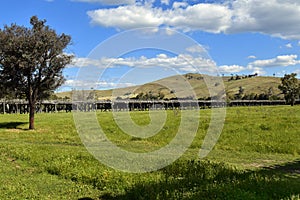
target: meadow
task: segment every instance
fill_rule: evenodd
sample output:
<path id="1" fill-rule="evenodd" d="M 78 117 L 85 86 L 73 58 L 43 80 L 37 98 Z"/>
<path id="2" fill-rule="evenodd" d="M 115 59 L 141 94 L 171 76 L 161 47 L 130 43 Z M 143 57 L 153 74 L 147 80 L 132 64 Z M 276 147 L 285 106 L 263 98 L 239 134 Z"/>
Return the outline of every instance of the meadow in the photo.
<path id="1" fill-rule="evenodd" d="M 199 159 L 198 154 L 210 122 L 211 110 L 200 110 L 200 119 L 198 131 L 190 147 L 181 158 L 172 164 L 157 171 L 145 173 L 131 173 L 118 171 L 102 164 L 89 153 L 83 145 L 75 127 L 72 113 L 41 113 L 36 115 L 36 130 L 28 130 L 28 115 L 0 115 L 0 199 L 287 199 L 300 199 L 300 106 L 267 106 L 263 107 L 235 107 L 227 108 L 227 115 L 222 133 L 215 147 L 205 159 Z M 137 138 L 123 133 L 114 121 L 112 112 L 96 112 L 99 122 L 109 139 L 118 146 L 133 152 L 147 152 L 161 148 L 173 139 L 177 132 L 180 121 L 180 113 L 169 110 L 167 114 L 167 120 L 161 131 L 156 135 L 146 139 Z M 131 117 L 138 125 L 147 125 L 150 119 L 147 111 L 129 113 Z"/>

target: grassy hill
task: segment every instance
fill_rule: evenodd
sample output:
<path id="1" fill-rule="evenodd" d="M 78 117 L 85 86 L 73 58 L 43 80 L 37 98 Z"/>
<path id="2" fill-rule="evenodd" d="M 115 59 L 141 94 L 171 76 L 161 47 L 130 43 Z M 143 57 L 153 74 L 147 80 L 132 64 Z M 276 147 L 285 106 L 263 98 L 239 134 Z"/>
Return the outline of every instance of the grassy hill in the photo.
<path id="1" fill-rule="evenodd" d="M 145 98 L 152 96 L 168 99 L 175 97 L 182 98 L 201 98 L 205 99 L 210 96 L 206 83 L 210 84 L 213 90 L 215 86 L 216 91 L 219 91 L 223 84 L 218 82 L 216 77 L 198 74 L 189 74 L 172 76 L 142 85 L 130 87 L 111 90 L 84 91 L 85 94 L 94 93 L 98 100 L 105 100 L 118 97 L 124 99 L 129 98 L 133 98 L 139 95 Z M 244 90 L 243 95 L 258 94 L 256 95 L 264 94 L 271 94 L 277 97 L 282 97 L 278 88 L 281 81 L 279 77 L 273 77 L 259 76 L 243 78 L 236 80 L 236 76 L 232 78 L 227 76 L 221 78 L 223 81 L 227 96 L 232 98 L 239 92 L 240 86 Z M 64 92 L 55 94 L 62 98 L 67 97 L 71 98 L 72 92 Z M 191 91 L 194 91 L 195 95 L 191 95 Z"/>

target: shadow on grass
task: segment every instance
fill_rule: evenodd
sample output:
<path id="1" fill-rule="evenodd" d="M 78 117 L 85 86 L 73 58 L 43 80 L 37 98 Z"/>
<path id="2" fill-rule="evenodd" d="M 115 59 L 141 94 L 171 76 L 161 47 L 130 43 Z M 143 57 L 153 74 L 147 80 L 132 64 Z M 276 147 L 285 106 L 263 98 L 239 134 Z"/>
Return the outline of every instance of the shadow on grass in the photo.
<path id="1" fill-rule="evenodd" d="M 300 160 L 295 160 L 297 161 L 287 163 L 284 165 L 277 165 L 266 167 L 263 168 L 266 170 L 273 170 L 285 173 L 296 174 L 300 175 Z"/>
<path id="2" fill-rule="evenodd" d="M 264 168 L 254 171 L 237 170 L 225 164 L 199 161 L 178 162 L 162 170 L 165 178 L 161 180 L 153 183 L 142 182 L 127 190 L 125 194 L 115 196 L 106 194 L 98 198 L 105 200 L 142 199 L 215 199 L 296 199 L 300 198 L 300 159 L 293 162 Z"/>
<path id="3" fill-rule="evenodd" d="M 1 123 L 0 124 L 0 129 L 24 129 L 19 127 L 18 126 L 24 125 L 29 123 L 27 122 L 3 122 Z"/>

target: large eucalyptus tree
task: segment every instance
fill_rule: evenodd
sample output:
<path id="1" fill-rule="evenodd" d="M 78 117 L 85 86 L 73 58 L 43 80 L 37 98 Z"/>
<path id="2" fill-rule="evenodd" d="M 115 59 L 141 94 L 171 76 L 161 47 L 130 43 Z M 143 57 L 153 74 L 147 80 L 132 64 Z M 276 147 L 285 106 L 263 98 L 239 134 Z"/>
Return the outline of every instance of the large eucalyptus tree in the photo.
<path id="1" fill-rule="evenodd" d="M 23 26 L 12 24 L 9 26 L 5 25 L 3 29 L 0 29 L 0 83 L 5 90 L 14 92 L 17 94 L 26 96 L 29 103 L 29 129 L 34 129 L 34 120 L 35 108 L 37 101 L 46 96 L 60 86 L 65 81 L 62 71 L 72 60 L 72 56 L 64 52 L 64 51 L 71 41 L 71 37 L 69 35 L 61 34 L 57 34 L 56 31 L 45 25 L 46 20 L 40 20 L 34 15 L 30 20 L 31 27 L 30 28 Z"/>

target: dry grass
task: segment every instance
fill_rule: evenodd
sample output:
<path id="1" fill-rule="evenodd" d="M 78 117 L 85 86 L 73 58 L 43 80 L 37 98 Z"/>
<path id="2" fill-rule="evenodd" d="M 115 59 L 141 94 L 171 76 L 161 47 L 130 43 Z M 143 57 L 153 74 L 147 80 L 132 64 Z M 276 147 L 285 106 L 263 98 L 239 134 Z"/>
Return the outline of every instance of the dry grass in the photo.
<path id="1" fill-rule="evenodd" d="M 187 74 L 182 76 L 180 75 L 173 76 L 166 78 L 142 85 L 133 87 L 123 88 L 112 90 L 96 90 L 95 92 L 98 100 L 104 100 L 111 99 L 112 96 L 118 96 L 122 98 L 131 98 L 136 96 L 141 93 L 146 94 L 150 92 L 154 95 L 158 95 L 160 93 L 164 95 L 164 97 L 169 99 L 175 97 L 175 93 L 178 98 L 185 98 L 191 96 L 191 90 L 193 90 L 197 98 L 206 98 L 210 96 L 205 81 L 200 77 L 206 76 L 206 79 L 210 81 L 214 81 L 214 77 L 207 76 L 208 75 L 192 74 Z M 281 81 L 279 77 L 269 77 L 261 76 L 259 77 L 255 77 L 237 80 L 229 81 L 230 77 L 222 77 L 226 91 L 228 95 L 233 95 L 238 93 L 239 87 L 243 87 L 245 94 L 249 94 L 253 93 L 258 95 L 264 93 L 268 93 L 270 88 L 272 89 L 274 95 L 280 96 L 280 90 L 277 88 Z M 62 97 L 71 97 L 71 92 L 62 92 L 57 94 L 57 96 Z M 217 84 L 213 87 L 222 87 Z M 186 85 L 190 85 L 190 88 L 187 89 Z M 87 94 L 93 91 L 86 91 Z M 185 81 L 187 84 L 183 84 Z"/>

